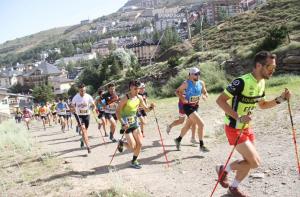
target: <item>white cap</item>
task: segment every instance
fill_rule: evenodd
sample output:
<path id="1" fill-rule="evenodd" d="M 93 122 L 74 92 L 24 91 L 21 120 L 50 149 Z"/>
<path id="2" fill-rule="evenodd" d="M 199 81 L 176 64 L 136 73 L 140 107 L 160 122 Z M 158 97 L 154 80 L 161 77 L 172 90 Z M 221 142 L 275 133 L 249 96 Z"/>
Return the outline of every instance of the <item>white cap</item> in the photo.
<path id="1" fill-rule="evenodd" d="M 195 74 L 200 72 L 200 70 L 198 69 L 199 68 L 194 67 L 190 68 L 189 73 L 190 74 Z"/>
<path id="2" fill-rule="evenodd" d="M 140 88 L 145 88 L 145 84 L 143 83 L 141 83 L 140 86 Z"/>

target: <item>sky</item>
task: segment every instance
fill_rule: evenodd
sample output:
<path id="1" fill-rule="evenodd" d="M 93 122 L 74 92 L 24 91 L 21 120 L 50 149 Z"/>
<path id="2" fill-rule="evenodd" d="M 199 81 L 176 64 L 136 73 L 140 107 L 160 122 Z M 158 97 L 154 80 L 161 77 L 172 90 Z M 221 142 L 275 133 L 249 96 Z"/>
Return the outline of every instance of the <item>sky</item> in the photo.
<path id="1" fill-rule="evenodd" d="M 45 30 L 57 27 L 79 24 L 81 20 L 90 19 L 94 19 L 104 15 L 107 15 L 116 11 L 125 4 L 128 0 L 0 0 L 0 43 L 3 43 L 8 40 L 11 40 L 39 32 Z"/>

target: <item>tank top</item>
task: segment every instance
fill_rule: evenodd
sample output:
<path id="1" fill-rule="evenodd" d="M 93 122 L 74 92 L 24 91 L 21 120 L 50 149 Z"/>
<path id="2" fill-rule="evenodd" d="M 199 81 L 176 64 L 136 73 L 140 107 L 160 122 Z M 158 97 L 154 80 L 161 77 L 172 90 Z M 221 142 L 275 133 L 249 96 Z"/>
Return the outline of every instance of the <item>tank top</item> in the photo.
<path id="1" fill-rule="evenodd" d="M 187 80 L 187 85 L 188 85 L 185 91 L 185 97 L 188 102 L 190 102 L 187 104 L 194 105 L 198 104 L 200 97 L 202 93 L 202 86 L 201 81 L 197 80 L 195 84 L 194 84 L 192 80 Z"/>

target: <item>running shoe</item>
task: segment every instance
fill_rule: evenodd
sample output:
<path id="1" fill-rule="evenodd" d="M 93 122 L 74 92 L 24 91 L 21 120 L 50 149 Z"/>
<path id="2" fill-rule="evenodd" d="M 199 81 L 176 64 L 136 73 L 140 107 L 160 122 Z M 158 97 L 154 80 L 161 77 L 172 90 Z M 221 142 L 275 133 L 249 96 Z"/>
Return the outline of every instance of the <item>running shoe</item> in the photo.
<path id="1" fill-rule="evenodd" d="M 92 153 L 91 152 L 91 151 L 90 147 L 87 147 L 88 154 Z"/>
<path id="2" fill-rule="evenodd" d="M 119 152 L 121 152 L 119 153 L 123 152 L 123 141 L 121 140 L 119 140 L 118 144 L 118 148 L 117 146 Z"/>
<path id="3" fill-rule="evenodd" d="M 193 138 L 191 138 L 190 142 L 191 142 L 193 147 L 197 147 L 197 141 Z"/>
<path id="4" fill-rule="evenodd" d="M 217 165 L 216 168 L 216 172 L 217 172 L 220 185 L 224 188 L 228 188 L 229 187 L 228 178 L 228 173 L 224 170 L 223 174 L 221 178 L 220 177 L 224 168 L 224 166 L 222 165 Z"/>
<path id="5" fill-rule="evenodd" d="M 210 151 L 207 147 L 203 145 L 204 146 L 200 146 L 200 151 L 205 153 Z"/>
<path id="6" fill-rule="evenodd" d="M 174 141 L 176 145 L 177 150 L 180 151 L 181 150 L 181 146 L 180 142 L 176 139 L 174 139 Z"/>
<path id="7" fill-rule="evenodd" d="M 248 197 L 248 195 L 247 195 L 241 191 L 236 187 L 232 187 L 230 186 L 227 193 L 233 197 Z"/>
<path id="8" fill-rule="evenodd" d="M 170 125 L 167 125 L 166 131 L 169 136 L 171 129 Z"/>
<path id="9" fill-rule="evenodd" d="M 80 147 L 83 148 L 84 147 L 84 143 L 82 139 L 80 141 Z"/>
<path id="10" fill-rule="evenodd" d="M 133 168 L 137 169 L 141 169 L 142 167 L 140 163 L 136 160 L 132 162 L 131 162 L 130 166 Z"/>

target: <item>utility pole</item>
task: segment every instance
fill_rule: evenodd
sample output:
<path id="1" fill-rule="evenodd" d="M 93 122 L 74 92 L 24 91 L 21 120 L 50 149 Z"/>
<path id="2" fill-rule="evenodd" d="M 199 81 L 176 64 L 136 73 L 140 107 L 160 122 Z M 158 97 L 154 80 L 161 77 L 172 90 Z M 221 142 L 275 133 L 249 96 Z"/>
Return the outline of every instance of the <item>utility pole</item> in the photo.
<path id="1" fill-rule="evenodd" d="M 191 32 L 189 18 L 188 10 L 189 9 L 185 8 L 185 13 L 187 24 L 188 38 L 190 41 L 191 37 Z"/>
<path id="2" fill-rule="evenodd" d="M 202 13 L 200 17 L 201 17 L 200 27 L 202 28 L 200 28 L 201 40 L 201 51 L 203 52 L 204 51 L 203 42 L 203 18 L 204 18 Z"/>

